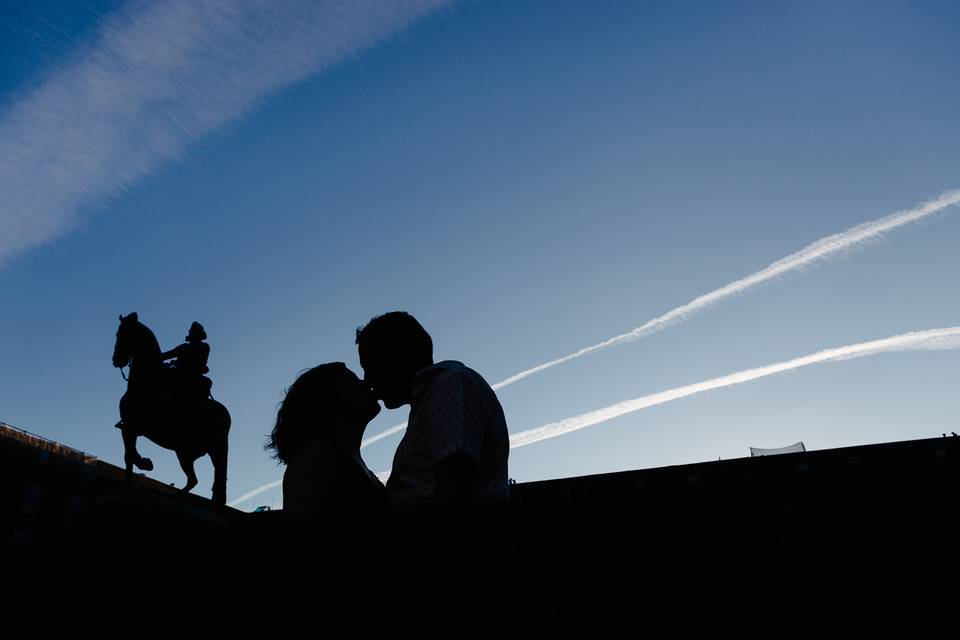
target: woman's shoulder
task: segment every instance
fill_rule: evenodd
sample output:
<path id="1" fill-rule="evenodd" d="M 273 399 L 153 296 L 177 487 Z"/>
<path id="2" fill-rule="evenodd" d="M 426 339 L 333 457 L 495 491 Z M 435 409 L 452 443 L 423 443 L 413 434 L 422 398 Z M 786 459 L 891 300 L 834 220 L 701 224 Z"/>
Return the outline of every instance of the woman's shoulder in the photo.
<path id="1" fill-rule="evenodd" d="M 335 459 L 331 458 L 329 449 L 321 440 L 311 440 L 304 444 L 287 465 L 283 478 L 284 510 L 315 513 L 330 507 L 332 502 L 336 502 L 339 467 Z"/>
<path id="2" fill-rule="evenodd" d="M 350 511 L 382 506 L 386 498 L 386 488 L 369 470 L 359 456 L 336 451 L 321 440 L 313 440 L 304 445 L 287 466 L 283 481 L 285 510 L 290 499 L 292 510 L 314 512 L 334 510 Z"/>
<path id="3" fill-rule="evenodd" d="M 285 483 L 288 479 L 303 479 L 320 476 L 330 471 L 335 462 L 327 444 L 319 440 L 313 439 L 302 445 L 291 460 L 287 463 L 284 475 Z"/>

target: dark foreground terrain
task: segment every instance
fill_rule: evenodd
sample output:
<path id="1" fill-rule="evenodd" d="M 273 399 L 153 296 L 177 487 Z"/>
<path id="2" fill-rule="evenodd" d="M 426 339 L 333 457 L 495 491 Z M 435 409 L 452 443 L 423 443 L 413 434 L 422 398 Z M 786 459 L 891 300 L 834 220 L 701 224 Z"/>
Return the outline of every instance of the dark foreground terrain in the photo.
<path id="1" fill-rule="evenodd" d="M 707 463 L 514 485 L 510 507 L 384 513 L 308 522 L 290 520 L 281 512 L 245 514 L 143 478 L 125 485 L 120 469 L 54 444 L 11 435 L 0 432 L 1 629 L 56 633 L 103 632 L 113 635 L 243 633 L 339 637 L 390 633 L 423 637 L 666 637 L 723 635 L 845 637 L 882 633 L 919 637 L 956 637 L 960 582 L 957 527 L 960 439 L 951 437 Z"/>

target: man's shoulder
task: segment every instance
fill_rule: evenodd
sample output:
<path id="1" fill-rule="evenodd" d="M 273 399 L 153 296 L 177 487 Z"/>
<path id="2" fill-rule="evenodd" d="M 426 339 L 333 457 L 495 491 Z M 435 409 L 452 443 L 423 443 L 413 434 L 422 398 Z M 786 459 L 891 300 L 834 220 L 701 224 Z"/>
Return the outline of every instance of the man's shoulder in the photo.
<path id="1" fill-rule="evenodd" d="M 453 385 L 462 385 L 466 383 L 483 388 L 490 388 L 490 386 L 481 374 L 472 369 L 461 362 L 453 360 L 448 360 L 437 363 L 427 370 L 433 374 L 429 387 Z"/>

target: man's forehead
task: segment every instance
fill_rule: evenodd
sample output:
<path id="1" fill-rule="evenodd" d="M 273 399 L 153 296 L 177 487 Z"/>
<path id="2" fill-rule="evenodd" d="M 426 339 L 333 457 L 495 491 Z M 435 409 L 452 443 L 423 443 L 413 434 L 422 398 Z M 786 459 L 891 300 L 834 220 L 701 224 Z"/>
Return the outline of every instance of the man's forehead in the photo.
<path id="1" fill-rule="evenodd" d="M 379 354 L 374 350 L 361 347 L 359 350 L 359 359 L 361 367 L 366 371 L 372 368 L 382 368 L 383 363 L 382 358 L 378 357 Z"/>

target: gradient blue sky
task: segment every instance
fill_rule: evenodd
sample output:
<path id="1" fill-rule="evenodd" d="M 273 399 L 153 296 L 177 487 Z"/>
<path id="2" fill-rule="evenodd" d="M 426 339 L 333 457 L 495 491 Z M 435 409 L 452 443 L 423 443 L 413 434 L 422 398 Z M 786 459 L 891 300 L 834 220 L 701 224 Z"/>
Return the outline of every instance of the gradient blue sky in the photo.
<path id="1" fill-rule="evenodd" d="M 110 362 L 118 314 L 136 310 L 167 349 L 181 341 L 192 319 L 203 322 L 210 337 L 214 393 L 233 413 L 229 491 L 232 499 L 283 474 L 261 449 L 284 389 L 304 367 L 338 359 L 359 372 L 353 339 L 354 329 L 379 312 L 406 308 L 434 335 L 437 359 L 460 359 L 493 381 L 620 333 L 823 237 L 960 187 L 960 43 L 956 2 L 458 2 L 444 5 L 327 69 L 259 98 L 256 109 L 191 141 L 186 150 L 100 202 L 83 204 L 76 224 L 37 246 L 11 251 L 0 267 L 0 419 L 120 464 L 123 446 L 113 425 L 124 383 Z M 768 285 L 652 337 L 574 361 L 499 391 L 512 432 L 659 390 L 844 344 L 960 323 L 960 211 L 953 211 L 819 267 Z M 743 456 L 748 446 L 775 447 L 803 439 L 811 449 L 921 437 L 959 429 L 957 351 L 884 355 L 824 365 L 656 407 L 511 453 L 510 476 L 523 481 Z M 128 4 L 0 3 L 0 120 L 72 59 L 97 46 L 101 24 Z M 143 442 L 159 480 L 183 484 L 175 455 Z M 363 450 L 371 470 L 388 469 L 399 435 Z M 406 419 L 403 411 L 383 411 L 367 435 Z M 200 493 L 208 496 L 213 469 L 199 461 Z M 279 489 L 244 506 L 279 504 Z M 18 204 L 0 200 L 0 217 L 19 215 Z"/>

